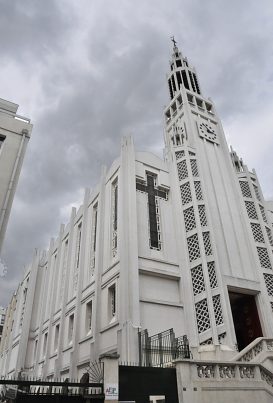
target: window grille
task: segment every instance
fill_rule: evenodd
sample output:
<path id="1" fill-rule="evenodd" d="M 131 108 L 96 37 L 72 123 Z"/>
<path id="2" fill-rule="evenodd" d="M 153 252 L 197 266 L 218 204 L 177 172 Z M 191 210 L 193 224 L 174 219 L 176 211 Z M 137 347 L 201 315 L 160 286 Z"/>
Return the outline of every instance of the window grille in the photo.
<path id="1" fill-rule="evenodd" d="M 178 162 L 177 167 L 179 180 L 182 180 L 188 177 L 188 172 L 187 167 L 186 160 L 182 160 L 184 161 Z"/>
<path id="2" fill-rule="evenodd" d="M 199 181 L 194 181 L 194 185 L 195 189 L 196 197 L 197 200 L 201 200 L 203 199 L 201 186 L 201 182 Z"/>
<path id="3" fill-rule="evenodd" d="M 273 275 L 264 273 L 264 277 L 267 290 L 268 294 L 268 295 L 273 296 Z"/>
<path id="4" fill-rule="evenodd" d="M 192 283 L 193 287 L 193 291 L 194 295 L 197 295 L 205 291 L 205 285 L 202 267 L 202 265 L 198 265 L 198 266 L 192 269 L 191 271 Z"/>
<path id="5" fill-rule="evenodd" d="M 207 301 L 208 300 L 204 299 L 199 302 L 195 304 L 196 315 L 197 321 L 198 332 L 199 334 L 209 329 L 210 329 L 210 320 L 208 308 Z"/>
<path id="6" fill-rule="evenodd" d="M 247 212 L 249 219 L 259 220 L 258 219 L 258 217 L 254 202 L 250 201 L 245 201 L 245 204 Z"/>
<path id="7" fill-rule="evenodd" d="M 180 186 L 180 190 L 181 194 L 182 204 L 184 205 L 192 201 L 191 191 L 190 187 L 190 183 L 188 182 L 186 182 L 186 183 Z"/>
<path id="8" fill-rule="evenodd" d="M 261 200 L 261 198 L 259 190 L 257 185 L 253 184 L 253 186 L 255 193 L 256 197 L 260 202 Z"/>
<path id="9" fill-rule="evenodd" d="M 177 160 L 182 158 L 186 155 L 185 154 L 184 150 L 180 151 L 179 151 L 175 153 L 176 158 Z"/>
<path id="10" fill-rule="evenodd" d="M 267 220 L 264 207 L 263 206 L 259 204 L 260 211 L 264 222 L 267 223 Z"/>
<path id="11" fill-rule="evenodd" d="M 195 228 L 196 228 L 196 223 L 195 218 L 194 211 L 193 207 L 190 207 L 183 211 L 185 224 L 186 230 L 187 232 Z"/>
<path id="12" fill-rule="evenodd" d="M 251 222 L 251 227 L 253 235 L 255 242 L 257 242 L 264 243 L 264 239 L 260 224 L 252 223 Z"/>
<path id="13" fill-rule="evenodd" d="M 203 235 L 203 239 L 205 251 L 205 253 L 207 256 L 212 255 L 212 247 L 211 245 L 209 232 L 205 232 L 201 235 Z"/>
<path id="14" fill-rule="evenodd" d="M 195 159 L 191 159 L 190 162 L 191 166 L 192 174 L 194 177 L 198 177 L 199 175 L 197 164 L 197 161 Z"/>
<path id="15" fill-rule="evenodd" d="M 257 247 L 257 250 L 260 262 L 262 268 L 272 269 L 270 259 L 266 248 L 261 247 Z"/>
<path id="16" fill-rule="evenodd" d="M 250 198 L 252 197 L 250 189 L 248 182 L 244 181 L 239 181 L 239 182 L 241 189 L 243 197 L 247 197 Z"/>
<path id="17" fill-rule="evenodd" d="M 205 209 L 205 205 L 198 205 L 199 215 L 201 226 L 207 226 L 207 221 Z"/>
<path id="18" fill-rule="evenodd" d="M 273 246 L 273 242 L 272 233 L 271 229 L 267 227 L 265 227 L 266 229 L 267 234 L 270 245 Z"/>
<path id="19" fill-rule="evenodd" d="M 220 325 L 223 324 L 223 317 L 221 304 L 220 295 L 217 295 L 212 297 L 213 302 L 213 306 L 214 310 L 215 318 L 216 325 Z"/>
<path id="20" fill-rule="evenodd" d="M 199 235 L 195 234 L 187 238 L 187 243 L 188 247 L 189 259 L 191 263 L 193 261 L 200 257 L 200 250 L 199 245 L 198 236 Z"/>
<path id="21" fill-rule="evenodd" d="M 191 156 L 195 156 L 195 153 L 191 151 L 189 151 L 189 155 Z"/>
<path id="22" fill-rule="evenodd" d="M 273 313 L 273 302 L 270 302 L 271 306 L 271 309 Z"/>
<path id="23" fill-rule="evenodd" d="M 218 287 L 217 279 L 215 269 L 215 262 L 213 261 L 214 262 L 209 262 L 207 263 L 208 269 L 209 279 L 210 283 L 210 287 L 213 289 L 217 287 Z"/>

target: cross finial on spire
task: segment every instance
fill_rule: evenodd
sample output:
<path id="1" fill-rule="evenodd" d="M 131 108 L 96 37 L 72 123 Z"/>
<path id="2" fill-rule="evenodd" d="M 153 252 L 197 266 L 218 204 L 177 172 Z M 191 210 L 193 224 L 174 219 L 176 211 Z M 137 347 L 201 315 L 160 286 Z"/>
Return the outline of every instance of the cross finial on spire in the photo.
<path id="1" fill-rule="evenodd" d="M 174 47 L 176 47 L 177 42 L 174 37 L 173 35 L 171 38 L 172 43 L 173 41 Z"/>

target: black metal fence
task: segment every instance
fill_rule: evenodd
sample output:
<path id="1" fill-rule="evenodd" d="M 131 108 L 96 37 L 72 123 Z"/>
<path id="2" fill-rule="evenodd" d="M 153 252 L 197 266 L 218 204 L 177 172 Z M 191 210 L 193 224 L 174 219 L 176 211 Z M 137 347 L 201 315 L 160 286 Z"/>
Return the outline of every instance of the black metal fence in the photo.
<path id="1" fill-rule="evenodd" d="M 190 352 L 188 339 L 186 335 L 176 338 L 173 328 L 149 337 L 147 329 L 139 333 L 139 364 L 142 366 L 149 366 L 158 367 L 163 366 L 172 365 L 173 360 L 180 358 L 187 359 L 191 357 Z"/>
<path id="2" fill-rule="evenodd" d="M 50 397 L 50 401 L 54 401 L 54 395 L 58 401 L 58 397 L 76 397 L 93 400 L 95 398 L 99 400 L 104 400 L 103 386 L 103 382 L 90 383 L 88 372 L 82 376 L 80 381 L 67 379 L 63 380 L 42 380 L 38 378 L 24 377 L 20 377 L 20 379 L 10 378 L 0 378 L 1 392 L 1 398 L 9 399 L 13 401 L 21 401 L 23 397 L 26 398 L 32 396 L 36 396 L 37 398 Z M 74 398 L 73 401 L 77 401 Z"/>

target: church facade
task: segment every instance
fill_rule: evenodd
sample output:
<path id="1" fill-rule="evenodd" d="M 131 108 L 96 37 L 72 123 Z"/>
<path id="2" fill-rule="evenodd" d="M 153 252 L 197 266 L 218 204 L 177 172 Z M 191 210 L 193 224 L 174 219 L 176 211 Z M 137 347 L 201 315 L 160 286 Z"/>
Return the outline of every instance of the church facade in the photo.
<path id="1" fill-rule="evenodd" d="M 80 377 L 89 363 L 106 354 L 118 354 L 121 361 L 139 362 L 138 333 L 146 328 L 151 335 L 172 328 L 177 336 L 187 335 L 194 359 L 208 357 L 208 352 L 217 347 L 223 359 L 230 360 L 259 337 L 272 337 L 273 333 L 273 246 L 271 205 L 265 201 L 255 172 L 251 172 L 234 151 L 229 151 L 221 123 L 212 101 L 204 96 L 195 70 L 174 44 L 168 79 L 170 101 L 164 112 L 165 120 L 165 139 L 164 160 L 148 152 L 135 151 L 132 137 L 123 138 L 120 157 L 115 160 L 108 171 L 103 169 L 99 183 L 93 191 L 86 190 L 83 204 L 77 212 L 74 208 L 67 226 L 61 225 L 58 237 L 51 240 L 49 251 L 41 253 L 36 252 L 9 308 L 9 327 L 4 333 L 1 350 L 1 375 L 11 375 L 20 372 L 49 379 L 54 377 L 71 378 Z"/>

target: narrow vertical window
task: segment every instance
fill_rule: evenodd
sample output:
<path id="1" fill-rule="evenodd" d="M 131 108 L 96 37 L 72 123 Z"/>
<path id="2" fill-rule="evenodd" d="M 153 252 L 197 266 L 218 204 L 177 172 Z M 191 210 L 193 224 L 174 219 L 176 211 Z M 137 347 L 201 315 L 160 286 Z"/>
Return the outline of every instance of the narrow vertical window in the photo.
<path id="1" fill-rule="evenodd" d="M 74 271 L 73 286 L 73 291 L 76 292 L 78 284 L 79 271 L 80 261 L 81 244 L 82 228 L 82 223 L 80 223 L 77 228 L 76 248 L 76 258 Z"/>
<path id="2" fill-rule="evenodd" d="M 92 301 L 89 301 L 86 305 L 86 332 L 87 334 L 91 332 L 92 328 Z"/>
<path id="3" fill-rule="evenodd" d="M 48 334 L 47 331 L 44 335 L 43 351 L 43 356 L 44 358 L 46 354 L 47 344 L 48 338 Z"/>
<path id="4" fill-rule="evenodd" d="M 5 138 L 5 136 L 0 135 L 0 151 L 1 149 L 1 148 L 4 142 Z"/>
<path id="5" fill-rule="evenodd" d="M 73 314 L 69 316 L 68 329 L 68 343 L 72 343 L 73 338 L 74 322 L 74 314 Z"/>
<path id="6" fill-rule="evenodd" d="M 36 339 L 35 342 L 34 346 L 33 359 L 33 364 L 37 363 L 36 362 L 37 354 L 38 343 L 38 339 Z"/>
<path id="7" fill-rule="evenodd" d="M 59 332 L 60 326 L 58 323 L 55 328 L 54 343 L 54 352 L 56 352 L 58 348 L 59 336 Z"/>
<path id="8" fill-rule="evenodd" d="M 59 301 L 61 302 L 63 298 L 64 292 L 65 282 L 67 269 L 68 253 L 68 239 L 66 239 L 65 243 L 64 241 L 63 258 L 62 266 L 61 281 L 60 286 Z"/>
<path id="9" fill-rule="evenodd" d="M 118 181 L 116 180 L 112 185 L 112 257 L 115 257 L 117 254 L 117 230 L 118 210 Z"/>
<path id="10" fill-rule="evenodd" d="M 80 258 L 81 239 L 82 229 L 82 224 L 80 224 L 78 225 L 77 236 L 76 253 L 76 268 L 79 268 Z"/>
<path id="11" fill-rule="evenodd" d="M 95 263 L 96 247 L 97 229 L 97 222 L 98 208 L 98 204 L 96 203 L 93 207 L 92 217 L 92 221 L 91 244 L 91 277 L 94 273 Z"/>
<path id="12" fill-rule="evenodd" d="M 110 286 L 108 290 L 109 294 L 108 293 L 109 299 L 109 317 L 110 321 L 114 318 L 116 317 L 116 284 L 112 284 L 114 285 Z"/>
<path id="13" fill-rule="evenodd" d="M 29 278 L 28 278 L 24 287 L 23 294 L 22 303 L 21 314 L 20 319 L 19 326 L 22 327 L 24 315 L 26 302 L 28 289 Z"/>

